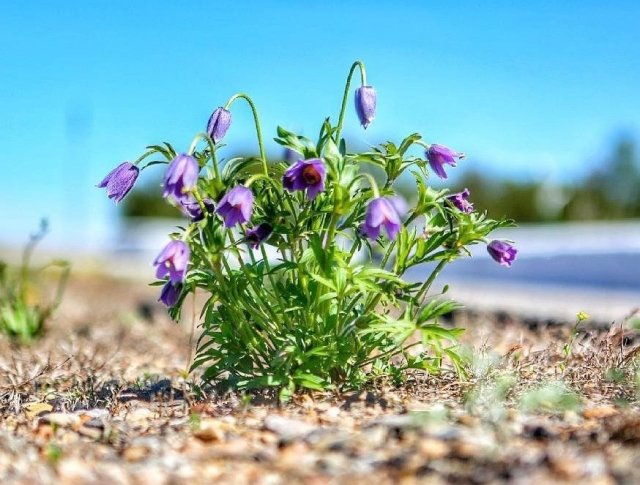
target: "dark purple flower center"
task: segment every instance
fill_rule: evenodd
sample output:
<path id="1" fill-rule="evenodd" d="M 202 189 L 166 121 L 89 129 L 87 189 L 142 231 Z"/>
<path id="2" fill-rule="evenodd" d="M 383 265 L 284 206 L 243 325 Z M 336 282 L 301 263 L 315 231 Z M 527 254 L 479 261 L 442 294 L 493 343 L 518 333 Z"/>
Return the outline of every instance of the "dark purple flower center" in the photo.
<path id="1" fill-rule="evenodd" d="M 320 183 L 322 178 L 320 174 L 313 165 L 306 165 L 302 171 L 302 177 L 305 183 L 309 185 L 314 185 Z"/>

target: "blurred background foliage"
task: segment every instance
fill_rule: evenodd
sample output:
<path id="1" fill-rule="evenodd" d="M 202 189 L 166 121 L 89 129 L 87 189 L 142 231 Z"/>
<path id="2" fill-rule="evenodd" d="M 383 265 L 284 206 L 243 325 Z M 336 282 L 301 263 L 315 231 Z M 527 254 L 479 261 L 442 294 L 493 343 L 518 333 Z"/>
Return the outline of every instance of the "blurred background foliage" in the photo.
<path id="1" fill-rule="evenodd" d="M 577 181 L 560 183 L 547 180 L 528 181 L 487 176 L 463 160 L 458 167 L 460 176 L 450 186 L 453 192 L 465 188 L 470 189 L 476 209 L 487 210 L 496 218 L 504 217 L 514 219 L 520 223 L 531 222 L 557 222 L 566 221 L 640 218 L 640 162 L 636 141 L 629 136 L 620 136 L 601 157 L 596 158 L 597 167 Z M 158 171 L 153 177 L 144 177 L 148 180 L 140 184 L 130 193 L 121 206 L 121 214 L 125 217 L 180 217 L 179 211 L 169 205 L 162 199 L 161 179 L 162 171 Z M 398 188 L 410 201 L 414 195 L 414 188 L 407 184 Z"/>

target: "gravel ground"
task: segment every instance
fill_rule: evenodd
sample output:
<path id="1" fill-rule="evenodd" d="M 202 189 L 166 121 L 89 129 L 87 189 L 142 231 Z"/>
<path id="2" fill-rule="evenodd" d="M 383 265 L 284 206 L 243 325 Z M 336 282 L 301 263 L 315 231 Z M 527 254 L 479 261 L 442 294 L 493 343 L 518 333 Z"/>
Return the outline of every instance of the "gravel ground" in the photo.
<path id="1" fill-rule="evenodd" d="M 267 395 L 221 395 L 199 389 L 197 377 L 184 374 L 190 355 L 190 323 L 172 324 L 154 302 L 156 289 L 125 281 L 86 277 L 73 280 L 63 304 L 44 339 L 29 347 L 14 348 L 3 337 L 0 341 L 0 483 L 138 484 L 219 483 L 391 483 L 529 483 L 533 482 L 640 483 L 640 407 L 638 403 L 635 317 L 605 329 L 586 326 L 575 339 L 569 357 L 562 349 L 571 339 L 571 326 L 504 313 L 462 312 L 451 316 L 452 323 L 468 328 L 463 338 L 471 359 L 471 376 L 463 381 L 446 369 L 440 376 L 412 375 L 400 386 L 382 381 L 360 392 L 297 395 L 291 404 L 280 405 Z"/>

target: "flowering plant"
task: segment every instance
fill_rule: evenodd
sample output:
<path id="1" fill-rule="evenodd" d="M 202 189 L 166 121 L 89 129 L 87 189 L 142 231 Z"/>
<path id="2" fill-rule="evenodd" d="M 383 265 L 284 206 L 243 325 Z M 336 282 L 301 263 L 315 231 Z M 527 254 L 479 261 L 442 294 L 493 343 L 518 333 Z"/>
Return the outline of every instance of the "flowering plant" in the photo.
<path id="1" fill-rule="evenodd" d="M 284 399 L 297 388 L 318 389 L 360 386 L 370 378 L 382 375 L 401 376 L 404 370 L 417 368 L 437 373 L 445 357 L 460 371 L 463 366 L 455 341 L 461 330 L 442 327 L 437 319 L 457 307 L 454 302 L 441 298 L 446 290 L 430 296 L 429 289 L 446 264 L 468 253 L 467 246 L 486 241 L 489 232 L 510 222 L 496 221 L 473 209 L 468 190 L 452 195 L 428 186 L 429 171 L 446 179 L 445 165 L 454 166 L 463 155 L 441 145 L 425 143 L 416 133 L 395 144 L 390 141 L 363 153 L 350 153 L 341 135 L 353 74 L 359 69 L 362 81 L 353 98 L 361 125 L 366 128 L 375 118 L 376 90 L 367 84 L 364 64 L 355 61 L 347 78 L 337 125 L 325 119 L 316 142 L 278 126 L 276 140 L 296 162 L 268 164 L 256 107 L 249 96 L 239 93 L 213 112 L 205 133 L 197 134 L 187 153 L 178 154 L 170 144 L 152 146 L 139 159 L 111 172 L 101 184 L 117 202 L 133 187 L 142 160 L 158 154 L 169 164 L 164 180 L 164 197 L 183 211 L 190 223 L 175 233 L 155 261 L 162 287 L 160 298 L 177 320 L 186 295 L 202 290 L 209 296 L 201 312 L 201 332 L 192 369 L 204 367 L 204 379 L 242 389 L 274 387 Z M 230 108 L 238 101 L 246 101 L 253 112 L 260 156 L 229 159 L 223 164 L 219 155 L 232 120 Z M 418 198 L 411 208 L 395 191 L 394 184 L 404 173 L 414 177 Z M 490 255 L 503 265 L 511 265 L 516 251 L 507 241 L 490 245 Z M 403 280 L 403 274 L 411 267 L 424 265 L 428 278 L 418 283 Z M 425 157 L 410 154 L 417 146 Z"/>

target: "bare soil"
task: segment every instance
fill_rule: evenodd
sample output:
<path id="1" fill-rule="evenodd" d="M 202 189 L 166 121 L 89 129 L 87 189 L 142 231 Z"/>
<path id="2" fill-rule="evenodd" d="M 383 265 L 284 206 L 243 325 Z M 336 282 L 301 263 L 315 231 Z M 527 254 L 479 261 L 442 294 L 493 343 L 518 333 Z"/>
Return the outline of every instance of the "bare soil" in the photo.
<path id="1" fill-rule="evenodd" d="M 17 347 L 0 336 L 0 483 L 138 484 L 219 483 L 398 483 L 640 483 L 640 410 L 637 385 L 637 332 L 632 328 L 634 319 L 606 328 L 583 327 L 568 356 L 563 347 L 571 341 L 571 322 L 522 321 L 516 315 L 463 312 L 451 316 L 451 323 L 468 328 L 462 340 L 471 357 L 470 377 L 462 379 L 446 369 L 438 376 L 415 374 L 399 385 L 383 379 L 361 392 L 300 394 L 283 406 L 268 395 L 217 394 L 213 389 L 200 390 L 198 376 L 184 374 L 191 354 L 190 314 L 179 325 L 170 321 L 155 300 L 157 289 L 131 282 L 86 276 L 75 278 L 46 335 L 33 346 Z"/>

